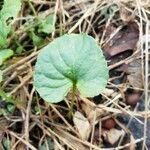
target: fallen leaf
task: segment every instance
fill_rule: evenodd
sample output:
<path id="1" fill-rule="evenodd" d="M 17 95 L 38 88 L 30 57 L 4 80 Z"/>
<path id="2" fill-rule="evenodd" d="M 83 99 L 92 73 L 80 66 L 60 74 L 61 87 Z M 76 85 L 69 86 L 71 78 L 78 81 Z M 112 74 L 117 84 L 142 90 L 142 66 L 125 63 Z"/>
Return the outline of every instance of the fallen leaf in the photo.
<path id="1" fill-rule="evenodd" d="M 95 118 L 95 123 L 97 123 L 100 117 L 104 117 L 102 116 L 106 115 L 106 111 L 105 111 L 102 109 L 96 107 L 99 106 L 89 100 L 85 98 L 82 97 L 82 101 L 83 100 L 81 104 L 82 109 L 86 115 L 86 116 L 90 123 L 91 125 L 93 122 L 93 118 L 95 117 L 96 119 Z M 95 116 L 96 115 L 96 118 Z"/>
<path id="2" fill-rule="evenodd" d="M 136 46 L 139 39 L 139 25 L 138 27 L 137 23 L 133 22 L 129 22 L 128 24 L 123 26 L 108 42 L 104 47 L 104 49 L 106 56 L 107 56 L 111 57 L 116 55 L 127 50 L 133 50 L 137 47 Z M 109 39 L 112 35 L 114 33 L 116 32 L 114 31 L 118 29 L 114 27 L 111 27 L 114 25 L 111 25 L 107 28 L 106 33 L 106 39 Z"/>
<path id="3" fill-rule="evenodd" d="M 103 130 L 102 135 L 103 136 L 105 141 L 113 145 L 114 144 L 118 141 L 120 137 L 125 135 L 125 132 L 122 130 L 120 130 L 113 128 L 110 130 Z"/>
<path id="4" fill-rule="evenodd" d="M 91 126 L 87 118 L 84 117 L 83 114 L 78 111 L 76 111 L 73 117 L 73 121 L 75 125 L 75 126 L 77 129 L 82 139 L 87 140 L 88 140 L 91 130 Z"/>
<path id="5" fill-rule="evenodd" d="M 127 73 L 130 75 L 127 76 L 127 80 L 128 79 L 130 84 L 134 87 L 138 88 L 142 88 L 143 87 L 143 83 L 142 70 L 141 60 L 139 59 L 137 59 L 135 60 L 130 63 L 129 64 L 127 69 Z"/>
<path id="6" fill-rule="evenodd" d="M 127 74 L 127 78 L 130 84 L 134 87 L 138 88 L 142 88 L 144 83 L 143 83 L 142 68 L 141 59 L 136 59 L 131 62 L 127 64 L 122 65 L 122 66 L 117 69 L 116 70 L 116 71 L 123 72 Z"/>

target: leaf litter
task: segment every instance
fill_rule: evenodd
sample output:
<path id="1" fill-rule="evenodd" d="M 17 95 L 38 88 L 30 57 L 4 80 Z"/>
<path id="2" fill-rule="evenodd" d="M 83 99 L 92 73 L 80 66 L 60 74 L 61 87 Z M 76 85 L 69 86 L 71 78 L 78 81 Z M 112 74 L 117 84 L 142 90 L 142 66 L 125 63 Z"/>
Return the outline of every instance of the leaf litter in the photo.
<path id="1" fill-rule="evenodd" d="M 22 7 L 20 11 L 20 3 L 13 13 L 17 12 L 14 17 L 15 18 L 9 26 L 14 30 L 15 36 L 11 32 L 5 33 L 4 41 L 7 43 L 5 48 L 14 50 L 14 55 L 9 61 L 5 60 L 1 67 L 3 76 L 1 84 L 2 89 L 11 100 L 5 102 L 5 106 L 1 108 L 0 120 L 7 120 L 5 130 L 1 131 L 1 137 L 7 140 L 13 148 L 30 148 L 35 150 L 41 147 L 48 148 L 47 138 L 51 140 L 53 144 L 51 145 L 52 149 L 58 148 L 61 149 L 102 149 L 134 149 L 141 150 L 141 144 L 144 138 L 142 133 L 144 131 L 142 118 L 146 115 L 150 117 L 149 111 L 135 109 L 145 101 L 140 99 L 144 93 L 143 64 L 144 56 L 146 51 L 142 52 L 138 44 L 142 41 L 145 48 L 146 42 L 144 36 L 141 37 L 140 29 L 144 30 L 142 34 L 147 35 L 145 28 L 146 23 L 145 18 L 149 13 L 149 3 L 144 2 L 140 5 L 133 1 L 126 1 L 114 2 L 113 5 L 105 1 L 70 1 L 66 0 L 62 1 L 22 1 Z M 108 61 L 110 72 L 110 78 L 106 88 L 103 93 L 93 98 L 85 98 L 81 97 L 77 94 L 77 99 L 74 106 L 74 113 L 80 112 L 80 117 L 83 118 L 82 121 L 76 118 L 76 123 L 73 123 L 74 116 L 68 118 L 68 112 L 71 105 L 71 97 L 67 97 L 61 102 L 57 104 L 49 104 L 43 101 L 34 90 L 32 77 L 36 58 L 40 50 L 43 46 L 47 45 L 56 38 L 71 31 L 78 33 L 85 31 L 99 42 L 101 40 L 103 52 Z M 131 127 L 126 129 L 117 122 L 113 126 L 111 120 L 108 124 L 104 124 L 108 119 L 119 120 L 119 116 L 121 118 L 120 122 L 124 124 L 123 120 L 127 117 L 131 117 Z M 88 132 L 82 133 L 82 125 L 84 119 Z M 18 100 L 24 103 L 22 107 L 17 107 Z M 119 145 L 119 140 L 122 136 L 125 137 Z M 28 116 L 29 116 L 29 122 L 24 123 Z M 138 15 L 140 10 L 142 10 L 142 16 Z M 134 56 L 136 52 L 140 52 L 138 56 Z M 30 36 L 31 30 L 35 36 Z M 4 95 L 1 95 L 2 100 L 5 100 Z M 55 23 L 51 20 L 56 17 Z M 140 20 L 143 20 L 143 25 L 140 24 Z M 1 142 L 1 147 L 4 148 L 3 142 Z M 25 133 L 25 127 L 28 132 Z M 150 145 L 147 139 L 147 145 Z M 29 106 L 31 101 L 31 107 L 26 107 Z M 12 92 L 12 96 L 8 95 Z M 138 137 L 134 135 L 138 133 Z M 11 103 L 12 99 L 15 102 Z M 16 52 L 18 48 L 19 53 Z M 37 20 L 41 18 L 43 20 Z M 13 104 L 13 110 L 11 108 Z M 19 9 L 20 13 L 18 14 Z"/>

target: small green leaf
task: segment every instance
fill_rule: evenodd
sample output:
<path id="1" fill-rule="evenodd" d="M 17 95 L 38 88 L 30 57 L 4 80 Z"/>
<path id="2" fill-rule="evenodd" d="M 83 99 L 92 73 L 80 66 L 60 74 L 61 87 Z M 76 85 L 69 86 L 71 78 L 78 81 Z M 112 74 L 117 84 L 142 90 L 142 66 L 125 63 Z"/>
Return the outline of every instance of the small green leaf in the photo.
<path id="1" fill-rule="evenodd" d="M 48 34 L 52 33 L 55 29 L 54 24 L 53 26 L 53 22 L 54 18 L 53 15 L 49 15 L 51 16 L 47 16 L 44 20 L 43 19 L 40 25 L 39 26 L 38 32 L 42 32 Z"/>
<path id="2" fill-rule="evenodd" d="M 16 54 L 20 54 L 24 51 L 24 47 L 21 45 L 18 47 L 17 48 L 15 52 Z"/>
<path id="3" fill-rule="evenodd" d="M 4 4 L 1 11 L 0 12 L 0 46 L 4 46 L 6 43 L 7 37 L 11 29 L 10 23 L 13 18 L 14 20 L 17 16 L 17 15 L 21 8 L 21 0 L 15 0 L 15 3 L 14 0 L 4 0 Z"/>
<path id="4" fill-rule="evenodd" d="M 39 147 L 39 150 L 47 150 L 46 146 L 42 145 Z"/>
<path id="5" fill-rule="evenodd" d="M 2 65 L 4 61 L 11 57 L 12 55 L 13 57 L 14 52 L 12 50 L 8 49 L 3 49 L 5 50 L 0 50 L 0 65 Z"/>
<path id="6" fill-rule="evenodd" d="M 1 19 L 0 22 L 0 46 L 5 46 L 7 42 L 7 36 L 10 31 L 10 27 L 6 25 L 6 22 L 3 22 Z"/>
<path id="7" fill-rule="evenodd" d="M 9 139 L 5 138 L 3 140 L 3 145 L 6 150 L 10 150 L 11 148 L 11 141 Z"/>
<path id="8" fill-rule="evenodd" d="M 29 35 L 33 42 L 34 46 L 38 46 L 42 45 L 43 41 L 44 41 L 43 38 L 42 38 L 38 36 L 32 31 L 31 32 Z"/>
<path id="9" fill-rule="evenodd" d="M 15 108 L 16 107 L 12 104 L 8 104 L 7 107 L 8 114 L 9 113 L 13 114 L 12 113 L 14 112 Z"/>
<path id="10" fill-rule="evenodd" d="M 107 63 L 102 53 L 101 49 L 93 38 L 85 34 L 71 34 L 69 35 L 65 35 L 61 37 L 56 39 L 45 47 L 38 56 L 37 61 L 35 68 L 34 80 L 34 84 L 41 97 L 45 100 L 52 103 L 56 103 L 62 101 L 69 91 L 75 85 L 79 91 L 82 96 L 88 97 L 92 97 L 100 94 L 105 87 L 107 83 L 108 77 L 108 72 Z"/>

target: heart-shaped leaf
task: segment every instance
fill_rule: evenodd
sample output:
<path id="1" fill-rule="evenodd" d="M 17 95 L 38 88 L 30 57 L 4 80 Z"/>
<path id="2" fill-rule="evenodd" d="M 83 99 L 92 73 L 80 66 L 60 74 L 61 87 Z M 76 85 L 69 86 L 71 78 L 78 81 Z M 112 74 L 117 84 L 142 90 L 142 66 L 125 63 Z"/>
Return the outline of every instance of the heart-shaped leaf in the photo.
<path id="1" fill-rule="evenodd" d="M 39 55 L 38 54 L 37 62 L 35 66 L 34 83 L 36 89 L 42 98 L 47 101 L 52 103 L 56 103 L 62 101 L 72 87 L 75 86 L 79 91 L 82 96 L 88 97 L 92 97 L 98 95 L 105 87 L 107 83 L 108 76 L 108 72 L 107 63 L 102 53 L 101 49 L 93 38 L 87 35 L 82 33 L 83 34 L 75 34 L 65 35 L 56 39 L 45 47 L 43 49 Z"/>

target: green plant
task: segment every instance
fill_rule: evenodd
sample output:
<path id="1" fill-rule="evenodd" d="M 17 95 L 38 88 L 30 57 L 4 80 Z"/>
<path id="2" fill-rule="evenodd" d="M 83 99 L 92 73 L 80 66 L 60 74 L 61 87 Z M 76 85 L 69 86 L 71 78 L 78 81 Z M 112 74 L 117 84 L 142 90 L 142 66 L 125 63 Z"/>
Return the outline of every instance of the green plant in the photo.
<path id="1" fill-rule="evenodd" d="M 45 47 L 43 49 L 38 56 L 37 61 L 35 66 L 34 81 L 34 85 L 36 89 L 42 98 L 47 101 L 51 103 L 56 103 L 62 101 L 63 99 L 72 88 L 73 91 L 72 98 L 74 101 L 76 89 L 78 90 L 82 96 L 88 97 L 92 97 L 98 95 L 105 87 L 107 83 L 108 76 L 108 72 L 107 63 L 102 53 L 101 49 L 93 38 L 83 33 L 81 34 L 75 34 L 65 35 L 56 39 Z"/>
<path id="2" fill-rule="evenodd" d="M 15 2 L 12 0 L 4 0 L 4 4 L 1 11 L 0 12 L 0 47 L 4 47 L 7 43 L 7 37 L 11 30 L 11 26 L 12 20 L 16 18 L 21 8 L 21 0 L 15 0 Z"/>

